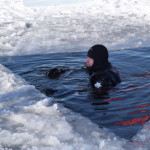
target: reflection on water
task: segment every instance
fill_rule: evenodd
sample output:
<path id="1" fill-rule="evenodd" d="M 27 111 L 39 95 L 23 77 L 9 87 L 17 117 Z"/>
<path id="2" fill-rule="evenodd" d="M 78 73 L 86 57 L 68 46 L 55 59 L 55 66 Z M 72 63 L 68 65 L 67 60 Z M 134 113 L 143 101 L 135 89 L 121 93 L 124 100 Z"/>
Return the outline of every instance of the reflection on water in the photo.
<path id="1" fill-rule="evenodd" d="M 101 127 L 106 127 L 119 136 L 127 139 L 131 139 L 137 132 L 142 126 L 142 125 L 150 119 L 150 103 L 149 101 L 150 97 L 149 93 L 150 83 L 149 58 L 147 55 L 149 52 L 149 48 L 139 48 L 135 49 L 116 51 L 110 52 L 110 60 L 114 66 L 116 66 L 120 72 L 122 79 L 122 83 L 117 86 L 109 91 L 102 94 L 98 91 L 93 91 L 89 85 L 88 74 L 83 70 L 81 68 L 84 64 L 86 56 L 86 53 L 82 52 L 74 53 L 61 53 L 41 55 L 24 56 L 16 57 L 9 57 L 1 58 L 0 61 L 7 67 L 27 80 L 30 84 L 35 85 L 35 87 L 50 97 L 54 97 L 56 102 L 61 103 L 66 107 L 87 117 L 97 124 Z M 50 79 L 46 76 L 46 72 L 50 69 L 57 66 L 69 69 L 58 78 L 54 79 Z"/>

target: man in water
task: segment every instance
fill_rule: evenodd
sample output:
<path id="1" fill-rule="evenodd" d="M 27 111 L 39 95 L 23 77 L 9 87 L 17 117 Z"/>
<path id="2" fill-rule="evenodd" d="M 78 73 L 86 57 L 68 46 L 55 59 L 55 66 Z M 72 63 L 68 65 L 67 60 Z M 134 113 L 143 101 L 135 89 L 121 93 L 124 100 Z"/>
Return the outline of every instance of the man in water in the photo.
<path id="1" fill-rule="evenodd" d="M 90 76 L 90 81 L 93 88 L 100 89 L 109 89 L 115 86 L 119 83 L 121 82 L 121 80 L 118 72 L 115 67 L 114 68 L 108 60 L 108 51 L 106 47 L 102 45 L 93 45 L 89 50 L 87 54 L 88 58 L 86 60 L 86 64 L 88 66 L 84 67 L 83 68 L 87 70 Z M 68 70 L 64 69 L 58 68 L 54 68 L 50 70 L 49 71 L 47 74 L 48 77 L 52 79 L 58 78 L 61 74 L 66 72 Z"/>
<path id="2" fill-rule="evenodd" d="M 92 87 L 99 89 L 99 88 L 104 89 L 109 89 L 115 86 L 119 83 L 121 82 L 121 80 L 119 74 L 119 73 L 116 68 L 112 66 L 108 59 L 109 55 L 108 56 L 108 51 L 106 47 L 102 45 L 93 45 L 89 50 L 87 54 L 88 58 L 86 60 L 86 65 L 87 65 L 85 69 L 87 70 L 90 76 L 90 80 Z"/>

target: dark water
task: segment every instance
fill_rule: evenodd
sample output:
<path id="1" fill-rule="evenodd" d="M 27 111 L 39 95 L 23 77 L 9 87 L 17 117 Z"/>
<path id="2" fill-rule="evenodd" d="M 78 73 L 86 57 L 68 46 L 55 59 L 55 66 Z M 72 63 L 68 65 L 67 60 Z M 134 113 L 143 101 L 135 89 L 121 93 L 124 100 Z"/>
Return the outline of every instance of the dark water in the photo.
<path id="1" fill-rule="evenodd" d="M 88 75 L 84 70 L 80 69 L 80 68 L 85 65 L 86 52 L 68 53 L 63 53 L 36 55 L 26 56 L 6 57 L 0 58 L 0 62 L 10 69 L 15 73 L 21 76 L 31 84 L 44 93 L 49 96 L 55 98 L 56 102 L 61 103 L 66 107 L 85 116 L 90 119 L 101 127 L 106 127 L 117 135 L 126 139 L 130 139 L 142 128 L 144 123 L 150 119 L 150 64 L 150 56 L 149 54 L 150 48 L 138 48 L 136 49 L 132 49 L 116 51 L 110 52 L 110 60 L 114 66 L 116 66 L 120 72 L 120 74 L 123 82 L 116 87 L 112 89 L 105 95 L 101 95 L 98 93 L 92 91 L 89 84 Z M 50 79 L 46 76 L 45 72 L 54 67 L 61 67 L 69 70 L 56 79 Z"/>

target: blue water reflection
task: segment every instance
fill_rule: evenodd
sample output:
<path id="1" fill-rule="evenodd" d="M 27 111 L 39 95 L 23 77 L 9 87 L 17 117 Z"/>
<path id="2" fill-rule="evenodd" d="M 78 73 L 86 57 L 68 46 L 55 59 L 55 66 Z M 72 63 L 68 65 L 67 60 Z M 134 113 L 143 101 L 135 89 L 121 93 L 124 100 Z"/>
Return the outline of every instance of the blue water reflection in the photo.
<path id="1" fill-rule="evenodd" d="M 44 93 L 48 96 L 53 97 L 57 103 L 62 103 L 66 107 L 87 117 L 97 124 L 101 127 L 106 127 L 117 135 L 126 139 L 130 139 L 142 128 L 144 123 L 150 119 L 150 103 L 149 101 L 150 97 L 149 93 L 150 89 L 150 68 L 149 70 L 150 59 L 149 52 L 150 48 L 138 48 L 136 49 L 129 49 L 117 51 L 110 52 L 110 61 L 117 67 L 120 72 L 122 80 L 122 83 L 117 86 L 104 95 L 100 95 L 99 93 L 93 93 L 89 85 L 88 74 L 83 70 L 81 68 L 84 64 L 86 56 L 85 52 L 64 53 L 60 53 L 39 55 L 6 57 L 1 58 L 0 60 L 4 65 L 10 69 L 15 73 L 21 76 L 25 79 L 31 84 Z M 46 76 L 46 72 L 50 69 L 57 66 L 69 69 L 57 79 L 50 79 Z"/>

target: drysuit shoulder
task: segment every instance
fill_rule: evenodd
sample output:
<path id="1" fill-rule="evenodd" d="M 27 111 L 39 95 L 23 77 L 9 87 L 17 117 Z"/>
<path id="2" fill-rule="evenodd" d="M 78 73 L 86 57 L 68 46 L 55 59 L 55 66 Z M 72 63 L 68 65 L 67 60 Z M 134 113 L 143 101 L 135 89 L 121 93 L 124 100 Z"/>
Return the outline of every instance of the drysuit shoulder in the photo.
<path id="1" fill-rule="evenodd" d="M 99 87 L 104 88 L 110 88 L 115 86 L 119 83 L 121 82 L 120 75 L 119 77 L 119 72 L 117 70 L 109 69 L 104 71 L 99 71 L 92 73 L 92 75 L 90 77 L 90 81 L 92 86 L 96 88 L 101 88 Z"/>

